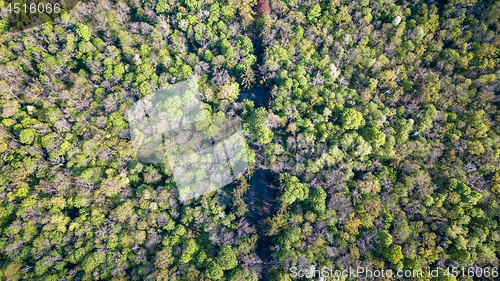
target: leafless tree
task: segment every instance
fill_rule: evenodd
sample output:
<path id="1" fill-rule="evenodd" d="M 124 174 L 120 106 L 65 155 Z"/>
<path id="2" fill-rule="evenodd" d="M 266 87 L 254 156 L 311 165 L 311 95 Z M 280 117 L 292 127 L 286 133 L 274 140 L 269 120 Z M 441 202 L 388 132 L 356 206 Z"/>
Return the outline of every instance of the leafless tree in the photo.
<path id="1" fill-rule="evenodd" d="M 329 202 L 328 203 L 328 207 L 329 209 L 333 209 L 337 212 L 338 220 L 339 224 L 343 224 L 348 221 L 347 220 L 351 209 L 352 209 L 352 205 L 349 199 L 345 195 L 336 193 L 332 195 Z"/>
<path id="2" fill-rule="evenodd" d="M 237 226 L 237 235 L 240 236 L 247 236 L 251 234 L 252 232 L 251 226 L 250 225 L 246 220 L 245 218 L 242 218 L 238 221 Z"/>

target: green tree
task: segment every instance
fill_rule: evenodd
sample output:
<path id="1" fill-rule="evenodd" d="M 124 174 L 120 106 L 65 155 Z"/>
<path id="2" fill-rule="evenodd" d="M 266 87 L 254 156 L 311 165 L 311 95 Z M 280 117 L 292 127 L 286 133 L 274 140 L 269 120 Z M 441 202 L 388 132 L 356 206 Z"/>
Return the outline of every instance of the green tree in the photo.
<path id="1" fill-rule="evenodd" d="M 311 6 L 308 11 L 307 14 L 307 18 L 309 22 L 315 23 L 321 15 L 321 6 L 318 4 L 314 4 L 316 5 Z"/>
<path id="2" fill-rule="evenodd" d="M 89 27 L 87 25 L 79 23 L 76 31 L 80 38 L 84 41 L 89 41 L 92 37 Z"/>
<path id="3" fill-rule="evenodd" d="M 274 136 L 273 131 L 268 128 L 265 124 L 268 114 L 266 110 L 262 107 L 261 107 L 251 113 L 247 120 L 243 125 L 243 129 L 257 137 L 257 142 L 263 144 L 267 144 L 271 142 Z"/>
<path id="4" fill-rule="evenodd" d="M 386 259 L 393 264 L 397 264 L 403 259 L 402 248 L 400 245 L 393 244 L 389 247 L 384 249 L 383 254 Z"/>
<path id="5" fill-rule="evenodd" d="M 398 143 L 405 143 L 409 138 L 409 134 L 413 129 L 413 123 L 414 123 L 413 119 L 409 119 L 409 120 L 402 118 L 398 118 L 395 123 L 395 128 L 397 132 L 397 133 L 395 138 Z"/>
<path id="6" fill-rule="evenodd" d="M 371 144 L 375 147 L 379 147 L 384 145 L 386 141 L 386 135 L 382 132 L 376 128 L 374 128 L 373 127 L 365 130 L 364 134 L 363 134 L 366 139 L 371 141 Z"/>
<path id="7" fill-rule="evenodd" d="M 156 268 L 167 270 L 173 263 L 174 259 L 172 256 L 172 249 L 171 247 L 167 247 L 162 250 L 157 252 L 155 257 L 155 261 L 154 264 Z"/>
<path id="8" fill-rule="evenodd" d="M 20 133 L 19 138 L 20 136 L 20 141 L 25 144 L 28 144 L 32 143 L 34 139 L 36 134 L 34 130 L 30 129 L 23 129 Z"/>
<path id="9" fill-rule="evenodd" d="M 422 100 L 423 98 L 423 102 L 435 102 L 438 100 L 439 96 L 439 92 L 441 88 L 442 84 L 441 80 L 439 79 L 438 75 L 434 74 L 426 82 L 423 86 L 422 89 L 423 95 Z"/>
<path id="10" fill-rule="evenodd" d="M 393 238 L 387 229 L 383 229 L 379 231 L 379 245 L 380 243 L 381 247 L 386 248 L 392 245 L 393 241 Z"/>
<path id="11" fill-rule="evenodd" d="M 255 82 L 255 75 L 251 67 L 247 65 L 245 68 L 245 69 L 241 74 L 241 79 L 243 87 L 243 88 L 247 90 L 251 88 L 251 87 Z"/>
<path id="12" fill-rule="evenodd" d="M 417 124 L 416 125 L 416 129 L 421 132 L 428 130 L 432 128 L 432 124 L 434 120 L 437 116 L 438 112 L 434 105 L 430 104 L 428 104 L 424 106 L 425 112 L 422 118 L 418 120 Z"/>
<path id="13" fill-rule="evenodd" d="M 492 183 L 492 188 L 491 188 L 493 192 L 497 194 L 497 196 L 500 196 L 500 171 L 497 171 L 493 176 L 491 181 Z"/>
<path id="14" fill-rule="evenodd" d="M 342 5 L 339 10 L 339 11 L 334 17 L 334 21 L 338 24 L 343 23 L 347 24 L 351 22 L 352 21 L 352 17 L 349 13 L 349 7 L 345 5 Z"/>
<path id="15" fill-rule="evenodd" d="M 198 250 L 198 246 L 195 241 L 194 239 L 188 239 L 183 245 L 183 250 L 182 255 L 180 259 L 180 262 L 187 263 L 192 259 L 192 255 Z"/>
<path id="16" fill-rule="evenodd" d="M 285 193 L 280 196 L 280 200 L 281 200 L 289 204 L 291 204 L 297 200 L 303 200 L 307 198 L 309 190 L 305 183 L 301 183 L 297 177 L 286 173 L 284 175 L 284 183 Z"/>
<path id="17" fill-rule="evenodd" d="M 228 246 L 223 246 L 220 251 L 218 256 L 220 264 L 220 267 L 224 270 L 230 270 L 236 267 L 238 264 L 236 256 L 231 246 L 227 245 Z"/>
<path id="18" fill-rule="evenodd" d="M 324 212 L 326 207 L 325 202 L 327 196 L 326 193 L 323 188 L 318 188 L 311 191 L 307 200 L 309 205 L 314 211 L 318 213 L 322 213 Z"/>
<path id="19" fill-rule="evenodd" d="M 362 114 L 354 109 L 350 108 L 346 108 L 342 113 L 340 118 L 342 125 L 343 128 L 347 130 L 355 130 L 359 128 L 363 119 Z"/>
<path id="20" fill-rule="evenodd" d="M 209 278 L 215 280 L 219 280 L 223 277 L 223 273 L 224 274 L 222 269 L 219 265 L 218 263 L 212 261 L 210 263 L 205 271 L 205 275 Z"/>

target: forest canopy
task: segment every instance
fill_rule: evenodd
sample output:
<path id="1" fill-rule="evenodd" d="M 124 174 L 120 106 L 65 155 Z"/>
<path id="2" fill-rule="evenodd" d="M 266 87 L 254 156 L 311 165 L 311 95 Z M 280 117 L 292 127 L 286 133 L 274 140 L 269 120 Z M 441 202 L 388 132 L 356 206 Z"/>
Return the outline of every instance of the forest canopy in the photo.
<path id="1" fill-rule="evenodd" d="M 8 1 L 0 1 L 0 280 L 290 280 L 290 268 L 309 269 L 324 266 L 341 270 L 351 267 L 399 270 L 424 270 L 422 280 L 474 280 L 478 278 L 445 276 L 447 267 L 497 269 L 500 255 L 500 124 L 500 1 L 454 0 L 450 1 L 304 0 L 93 0 L 83 1 L 54 19 L 20 32 L 9 20 Z M 138 100 L 189 77 L 196 77 L 205 112 L 210 116 L 236 116 L 242 124 L 249 166 L 246 173 L 225 187 L 189 200 L 180 200 L 170 165 L 141 163 L 133 149 L 127 112 Z M 428 276 L 428 269 L 441 268 L 439 278 Z M 491 274 L 481 280 L 499 280 Z"/>

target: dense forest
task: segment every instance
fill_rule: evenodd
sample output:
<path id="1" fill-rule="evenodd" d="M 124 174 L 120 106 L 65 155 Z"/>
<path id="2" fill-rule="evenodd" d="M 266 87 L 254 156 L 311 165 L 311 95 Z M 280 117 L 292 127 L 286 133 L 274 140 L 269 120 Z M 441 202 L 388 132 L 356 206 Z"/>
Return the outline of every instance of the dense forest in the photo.
<path id="1" fill-rule="evenodd" d="M 326 266 L 342 270 L 351 267 L 400 270 L 424 270 L 423 280 L 499 280 L 495 277 L 427 276 L 427 269 L 455 267 L 499 267 L 500 247 L 500 64 L 500 1 L 456 0 L 445 1 L 343 0 L 84 0 L 52 21 L 20 31 L 9 21 L 8 0 L 0 2 L 0 280 L 291 280 L 290 268 L 308 269 Z M 195 76 L 206 113 L 213 116 L 236 115 L 241 121 L 247 143 L 249 166 L 245 174 L 229 185 L 197 198 L 181 201 L 168 164 L 141 164 L 133 150 L 127 112 L 140 98 Z M 361 276 L 346 280 L 374 280 Z"/>

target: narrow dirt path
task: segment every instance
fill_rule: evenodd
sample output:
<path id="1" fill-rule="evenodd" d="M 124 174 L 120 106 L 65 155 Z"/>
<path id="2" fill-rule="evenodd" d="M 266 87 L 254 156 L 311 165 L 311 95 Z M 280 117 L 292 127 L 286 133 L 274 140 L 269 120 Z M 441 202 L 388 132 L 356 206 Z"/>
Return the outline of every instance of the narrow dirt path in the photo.
<path id="1" fill-rule="evenodd" d="M 272 215 L 272 207 L 274 203 L 274 200 L 271 189 L 275 187 L 273 185 L 267 178 L 267 171 L 261 168 L 256 167 L 252 179 L 249 184 L 249 190 L 245 199 L 248 201 L 247 203 L 250 213 L 252 222 L 263 222 L 264 220 Z"/>
<path id="2" fill-rule="evenodd" d="M 249 210 L 250 215 L 250 219 L 257 229 L 259 235 L 259 239 L 257 242 L 257 254 L 263 262 L 262 280 L 268 280 L 271 269 L 271 256 L 269 251 L 270 247 L 267 237 L 263 230 L 265 219 L 273 215 L 273 209 L 274 201 L 273 190 L 275 187 L 273 183 L 269 178 L 268 171 L 266 168 L 265 161 L 263 154 L 261 151 L 262 147 L 260 145 L 250 144 L 251 148 L 255 151 L 257 157 L 253 175 L 249 183 L 249 189 L 245 197 L 245 200 Z"/>
<path id="3" fill-rule="evenodd" d="M 263 147 L 259 144 L 251 143 L 250 148 L 256 152 L 256 165 L 254 169 L 254 173 L 249 183 L 249 189 L 245 197 L 245 201 L 248 206 L 251 221 L 256 226 L 259 237 L 257 244 L 257 253 L 263 264 L 262 276 L 261 280 L 268 281 L 271 270 L 271 257 L 269 249 L 268 238 L 263 231 L 264 227 L 264 220 L 273 215 L 273 207 L 275 199 L 273 193 L 274 186 L 272 181 L 268 176 L 269 172 L 267 168 L 266 162 L 263 152 Z M 266 107 L 269 96 L 269 90 L 263 87 L 255 87 L 248 91 L 240 92 L 240 100 L 246 99 L 254 101 L 255 107 Z M 247 36 L 252 40 L 257 58 L 257 64 L 262 64 L 264 50 L 263 49 L 259 31 L 254 28 Z M 258 0 L 258 4 L 252 8 L 256 13 L 256 18 L 264 14 L 269 14 L 270 10 L 270 0 Z"/>
<path id="4" fill-rule="evenodd" d="M 247 201 L 252 223 L 255 225 L 259 235 L 259 239 L 257 242 L 257 253 L 263 263 L 262 280 L 266 280 L 270 273 L 271 267 L 270 261 L 271 257 L 269 252 L 270 246 L 268 243 L 268 239 L 263 230 L 265 218 L 272 216 L 272 208 L 274 201 L 272 191 L 273 185 L 267 178 L 267 171 L 259 167 L 256 167 L 251 181 L 249 185 L 249 190 L 245 199 Z"/>

